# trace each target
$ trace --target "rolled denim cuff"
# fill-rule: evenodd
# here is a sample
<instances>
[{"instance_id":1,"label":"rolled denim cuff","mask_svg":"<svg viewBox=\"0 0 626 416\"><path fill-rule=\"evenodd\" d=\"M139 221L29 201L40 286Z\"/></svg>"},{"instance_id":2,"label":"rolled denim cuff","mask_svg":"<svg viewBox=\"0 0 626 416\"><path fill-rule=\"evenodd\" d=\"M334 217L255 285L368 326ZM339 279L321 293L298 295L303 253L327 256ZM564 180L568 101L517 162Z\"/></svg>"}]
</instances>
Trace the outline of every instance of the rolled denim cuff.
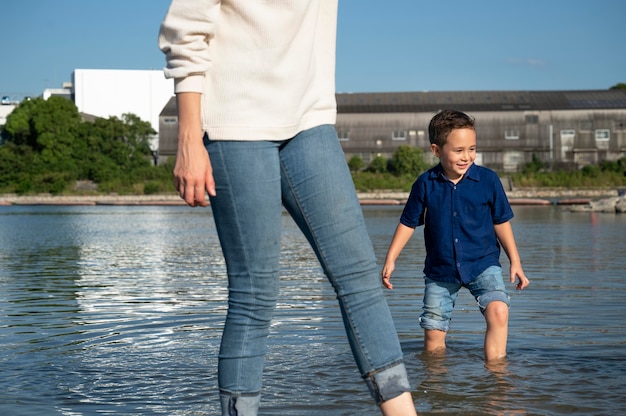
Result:
<instances>
[{"instance_id":1,"label":"rolled denim cuff","mask_svg":"<svg viewBox=\"0 0 626 416\"><path fill-rule=\"evenodd\" d=\"M260 402L260 394L233 394L222 391L220 391L220 397L222 413L222 416L257 416Z\"/></svg>"},{"instance_id":2,"label":"rolled denim cuff","mask_svg":"<svg viewBox=\"0 0 626 416\"><path fill-rule=\"evenodd\" d=\"M363 377L367 385L371 395L379 406L386 401L394 398L406 392L410 392L411 390L406 369L403 362L399 362L381 370L370 373Z\"/></svg>"}]
</instances>

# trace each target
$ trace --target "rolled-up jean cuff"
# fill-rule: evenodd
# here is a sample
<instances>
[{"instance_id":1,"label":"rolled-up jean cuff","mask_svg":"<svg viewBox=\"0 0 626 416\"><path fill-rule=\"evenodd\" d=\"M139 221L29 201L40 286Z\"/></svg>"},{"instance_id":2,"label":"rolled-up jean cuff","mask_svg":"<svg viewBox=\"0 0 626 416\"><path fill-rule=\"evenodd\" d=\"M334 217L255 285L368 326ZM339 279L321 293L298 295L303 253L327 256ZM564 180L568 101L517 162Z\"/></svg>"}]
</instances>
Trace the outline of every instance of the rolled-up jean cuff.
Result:
<instances>
[{"instance_id":1,"label":"rolled-up jean cuff","mask_svg":"<svg viewBox=\"0 0 626 416\"><path fill-rule=\"evenodd\" d=\"M257 416L260 402L260 394L232 394L224 391L220 391L220 397L222 412L222 416Z\"/></svg>"},{"instance_id":2,"label":"rolled-up jean cuff","mask_svg":"<svg viewBox=\"0 0 626 416\"><path fill-rule=\"evenodd\" d=\"M410 392L411 390L406 369L403 362L399 362L378 371L370 373L363 377L370 391L371 396L375 399L377 405L381 405L384 402L394 398L406 392Z\"/></svg>"}]
</instances>

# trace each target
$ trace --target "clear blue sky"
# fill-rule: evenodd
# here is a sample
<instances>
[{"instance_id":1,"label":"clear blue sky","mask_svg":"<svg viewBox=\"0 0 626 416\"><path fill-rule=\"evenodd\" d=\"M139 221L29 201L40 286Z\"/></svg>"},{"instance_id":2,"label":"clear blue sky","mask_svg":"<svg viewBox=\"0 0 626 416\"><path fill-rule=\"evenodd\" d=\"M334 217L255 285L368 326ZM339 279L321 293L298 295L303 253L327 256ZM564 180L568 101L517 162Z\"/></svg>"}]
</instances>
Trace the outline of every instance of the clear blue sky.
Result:
<instances>
[{"instance_id":1,"label":"clear blue sky","mask_svg":"<svg viewBox=\"0 0 626 416\"><path fill-rule=\"evenodd\" d=\"M423 91L607 89L620 82L626 83L626 0L536 0L514 1L492 0L429 0L340 0L337 59L337 92ZM73 69L161 69L165 61L156 44L158 29L170 0L0 0L0 20L1 24L0 95L8 95L18 99L26 95L37 96L46 88L60 88L63 81L70 81Z\"/></svg>"}]
</instances>

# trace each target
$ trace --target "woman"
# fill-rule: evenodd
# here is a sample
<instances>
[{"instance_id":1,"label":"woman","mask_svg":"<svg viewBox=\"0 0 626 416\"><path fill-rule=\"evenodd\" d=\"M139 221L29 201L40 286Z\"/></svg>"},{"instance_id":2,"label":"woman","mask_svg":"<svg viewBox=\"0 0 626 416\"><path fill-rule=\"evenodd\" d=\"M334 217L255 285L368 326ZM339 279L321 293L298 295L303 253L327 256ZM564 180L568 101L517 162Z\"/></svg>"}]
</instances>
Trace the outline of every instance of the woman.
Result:
<instances>
[{"instance_id":1,"label":"woman","mask_svg":"<svg viewBox=\"0 0 626 416\"><path fill-rule=\"evenodd\" d=\"M383 415L416 415L396 330L380 285L374 253L347 165L333 126L336 116L334 76L337 0L276 1L226 0L221 1L173 0L161 26L158 44L167 57L166 77L174 78L179 117L178 150L174 172L176 189L189 206L207 206L205 190L208 194L227 268L229 293L228 310L219 354L218 377L223 415L257 415L259 405L266 341L278 294L281 215L283 205L308 239L337 294L347 334L358 367Z\"/></svg>"}]
</instances>

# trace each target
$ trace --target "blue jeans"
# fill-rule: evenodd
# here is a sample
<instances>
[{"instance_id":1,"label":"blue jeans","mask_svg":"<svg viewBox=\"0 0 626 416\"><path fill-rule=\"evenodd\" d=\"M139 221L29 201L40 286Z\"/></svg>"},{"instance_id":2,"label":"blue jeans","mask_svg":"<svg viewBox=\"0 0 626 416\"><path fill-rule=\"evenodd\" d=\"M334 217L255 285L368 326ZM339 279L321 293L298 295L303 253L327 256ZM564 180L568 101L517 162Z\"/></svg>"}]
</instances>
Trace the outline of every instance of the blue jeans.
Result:
<instances>
[{"instance_id":1,"label":"blue jeans","mask_svg":"<svg viewBox=\"0 0 626 416\"><path fill-rule=\"evenodd\" d=\"M440 330L446 332L448 331L452 313L458 292L463 286L460 282L453 283L441 282L425 277L425 286L423 308L423 312L420 318L420 326L425 329L429 329ZM510 299L503 281L501 266L490 266L475 279L466 286L474 297L482 314L490 302L495 301L501 301L510 306Z\"/></svg>"},{"instance_id":2,"label":"blue jeans","mask_svg":"<svg viewBox=\"0 0 626 416\"><path fill-rule=\"evenodd\" d=\"M254 415L258 406L267 337L278 295L281 228L281 214L283 205L311 244L328 279L336 292L348 339L359 370L377 404L410 390L398 337L381 287L376 260L350 174L333 125L323 125L300 133L290 140L273 142L205 141L213 169L217 195L210 200L219 237L227 268L229 293L228 310L219 354L218 377L223 409L223 414Z\"/></svg>"}]
</instances>

